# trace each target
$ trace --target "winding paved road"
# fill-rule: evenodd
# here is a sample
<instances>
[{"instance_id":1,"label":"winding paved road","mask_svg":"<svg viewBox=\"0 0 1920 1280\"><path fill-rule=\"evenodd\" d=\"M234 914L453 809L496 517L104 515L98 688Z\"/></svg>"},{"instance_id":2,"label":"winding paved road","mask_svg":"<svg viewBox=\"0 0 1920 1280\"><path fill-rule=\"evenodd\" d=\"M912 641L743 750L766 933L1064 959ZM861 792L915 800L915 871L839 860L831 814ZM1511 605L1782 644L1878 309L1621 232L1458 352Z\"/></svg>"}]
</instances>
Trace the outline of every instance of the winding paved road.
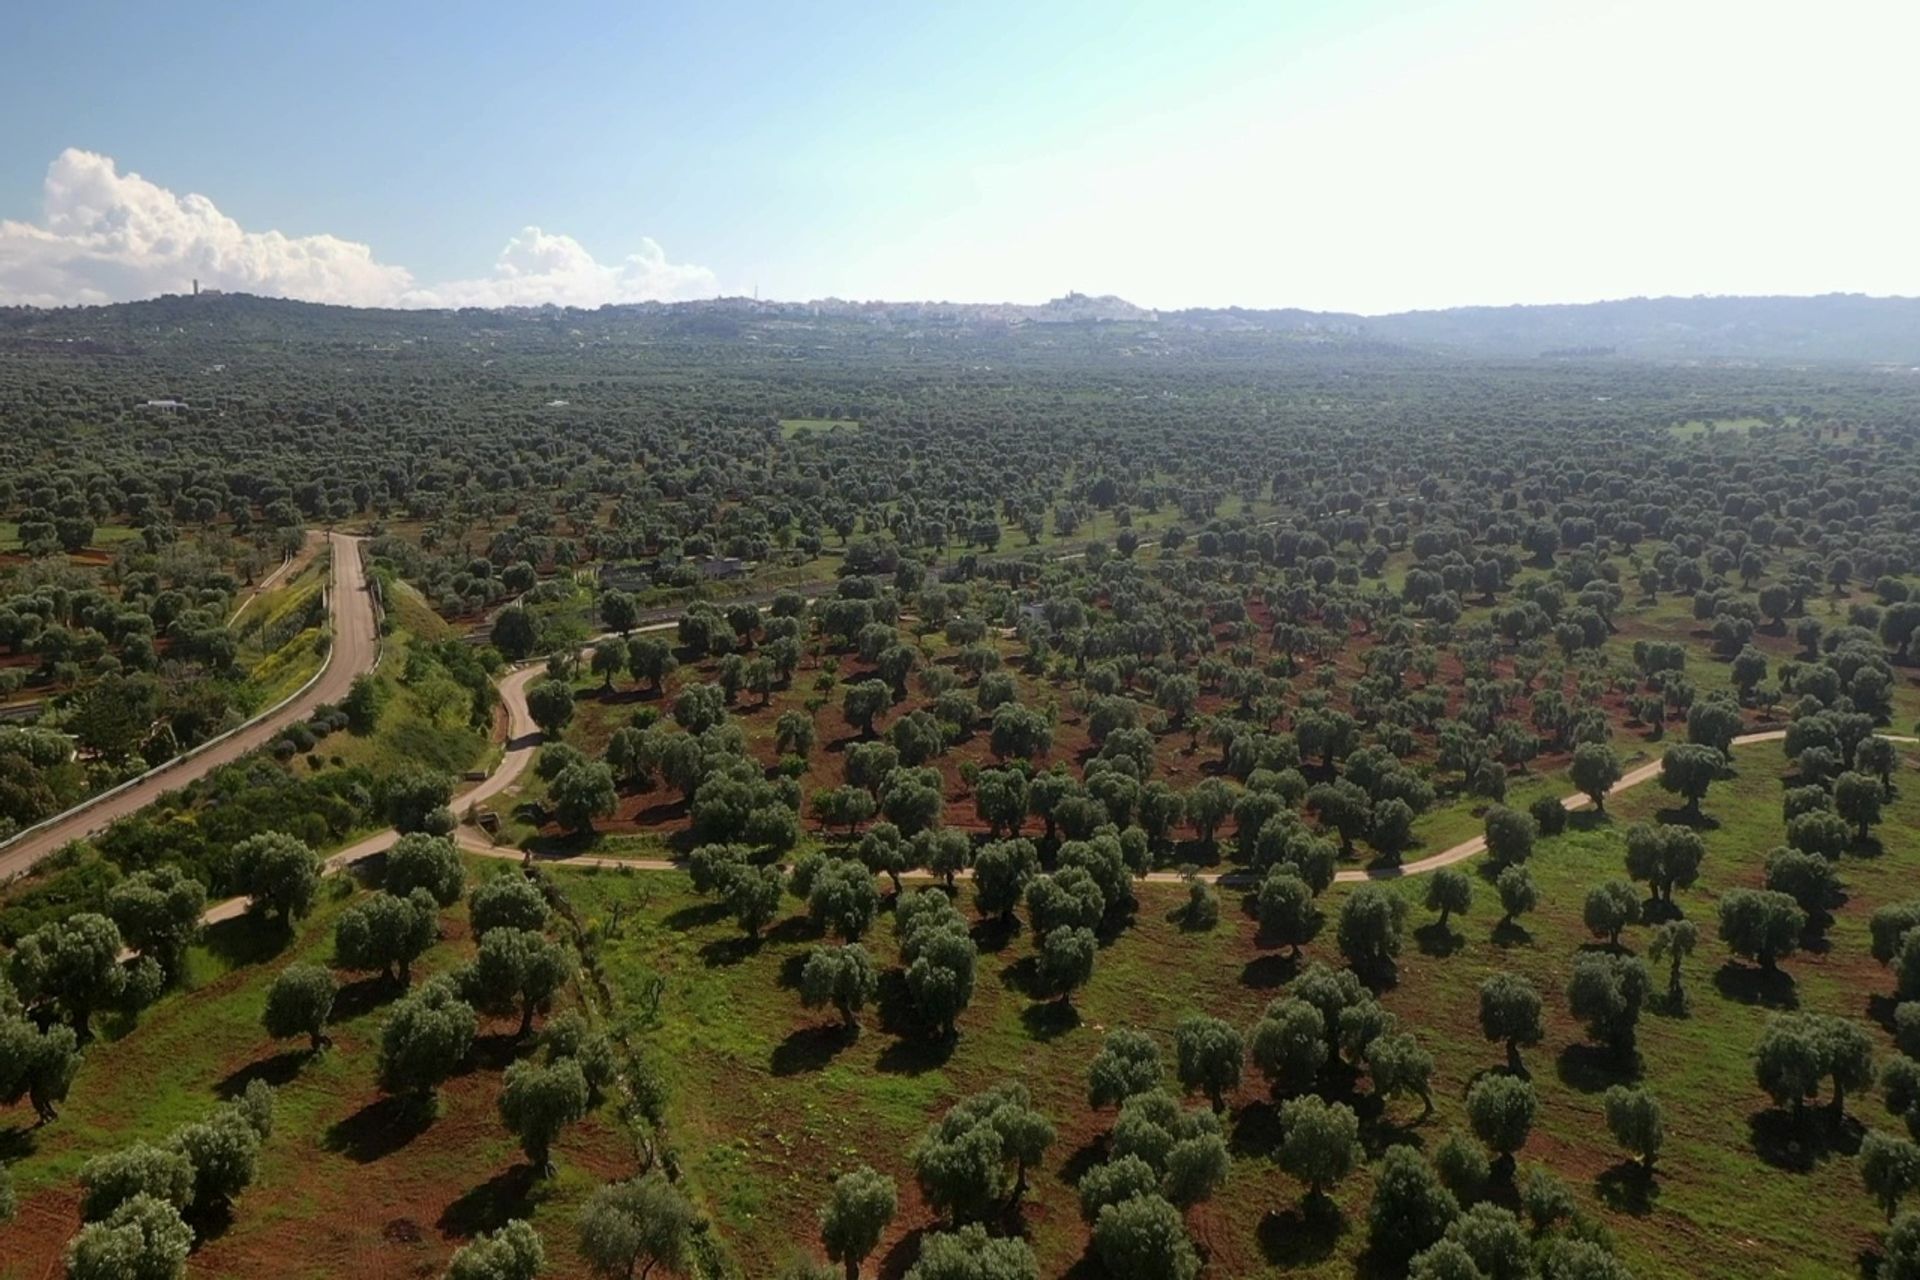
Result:
<instances>
[{"instance_id":1,"label":"winding paved road","mask_svg":"<svg viewBox=\"0 0 1920 1280\"><path fill-rule=\"evenodd\" d=\"M331 610L333 639L320 675L305 691L224 737L145 774L134 783L89 801L48 825L33 829L0 847L0 883L21 874L68 843L96 833L114 821L143 809L157 798L269 744L289 725L308 716L317 705L342 700L355 678L374 668L379 653L378 628L361 554L361 538L330 533L332 556Z\"/></svg>"}]
</instances>

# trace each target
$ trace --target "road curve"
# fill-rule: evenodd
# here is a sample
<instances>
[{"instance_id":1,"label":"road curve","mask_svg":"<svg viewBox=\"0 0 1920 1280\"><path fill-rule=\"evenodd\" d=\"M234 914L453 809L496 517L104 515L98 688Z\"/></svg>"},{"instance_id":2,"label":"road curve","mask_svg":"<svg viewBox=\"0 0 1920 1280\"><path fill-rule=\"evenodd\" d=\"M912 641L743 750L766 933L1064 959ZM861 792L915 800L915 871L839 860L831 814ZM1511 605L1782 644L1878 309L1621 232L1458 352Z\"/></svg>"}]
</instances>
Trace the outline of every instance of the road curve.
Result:
<instances>
[{"instance_id":1,"label":"road curve","mask_svg":"<svg viewBox=\"0 0 1920 1280\"><path fill-rule=\"evenodd\" d=\"M269 744L289 725L306 717L318 705L343 699L355 678L373 669L379 654L378 628L361 553L362 538L329 533L332 552L331 611L333 639L321 674L304 692L211 745L156 768L131 785L104 795L51 825L33 831L0 848L0 884L23 873L71 841L95 834L116 820L139 811L159 797Z\"/></svg>"}]
</instances>

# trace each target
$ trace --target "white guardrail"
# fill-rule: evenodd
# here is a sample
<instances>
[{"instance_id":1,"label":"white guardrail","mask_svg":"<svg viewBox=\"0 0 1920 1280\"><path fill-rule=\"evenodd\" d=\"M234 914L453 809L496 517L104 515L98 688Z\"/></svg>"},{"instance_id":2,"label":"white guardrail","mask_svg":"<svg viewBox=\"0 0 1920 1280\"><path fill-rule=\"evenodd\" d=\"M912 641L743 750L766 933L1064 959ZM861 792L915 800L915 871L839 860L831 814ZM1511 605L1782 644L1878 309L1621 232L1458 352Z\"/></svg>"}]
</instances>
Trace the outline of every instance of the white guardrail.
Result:
<instances>
[{"instance_id":1,"label":"white guardrail","mask_svg":"<svg viewBox=\"0 0 1920 1280\"><path fill-rule=\"evenodd\" d=\"M327 654L319 670L295 692L251 718L180 754L161 764L16 833L0 844L0 854L34 834L80 815L112 798L180 767L208 751L280 713L310 692L331 668L338 646L329 585L323 587L323 607L329 620L329 645ZM5 883L25 874L30 868L24 868L1 882ZM375 668L384 650L384 645L377 645Z\"/></svg>"}]
</instances>

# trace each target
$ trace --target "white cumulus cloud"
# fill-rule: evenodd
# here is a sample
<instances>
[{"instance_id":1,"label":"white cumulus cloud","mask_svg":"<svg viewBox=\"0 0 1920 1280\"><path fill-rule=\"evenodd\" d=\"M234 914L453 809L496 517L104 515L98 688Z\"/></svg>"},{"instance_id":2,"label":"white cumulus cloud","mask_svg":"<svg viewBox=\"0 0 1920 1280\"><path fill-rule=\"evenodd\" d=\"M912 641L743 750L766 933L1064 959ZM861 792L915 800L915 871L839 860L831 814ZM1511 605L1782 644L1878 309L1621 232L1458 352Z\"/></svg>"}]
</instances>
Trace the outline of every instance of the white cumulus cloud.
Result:
<instances>
[{"instance_id":1,"label":"white cumulus cloud","mask_svg":"<svg viewBox=\"0 0 1920 1280\"><path fill-rule=\"evenodd\" d=\"M528 225L508 241L488 275L439 283L422 283L404 266L377 261L370 246L330 235L288 236L276 231L250 232L200 194L179 195L134 173L121 173L110 156L69 148L53 161L45 178L43 216L39 222L0 220L0 303L49 306L114 302L186 290L195 277L205 287L360 306L445 307L557 304L587 307L610 303L712 296L718 291L716 277L705 267L671 262L657 243L642 237L638 251L616 262L600 263L576 239Z\"/></svg>"}]
</instances>

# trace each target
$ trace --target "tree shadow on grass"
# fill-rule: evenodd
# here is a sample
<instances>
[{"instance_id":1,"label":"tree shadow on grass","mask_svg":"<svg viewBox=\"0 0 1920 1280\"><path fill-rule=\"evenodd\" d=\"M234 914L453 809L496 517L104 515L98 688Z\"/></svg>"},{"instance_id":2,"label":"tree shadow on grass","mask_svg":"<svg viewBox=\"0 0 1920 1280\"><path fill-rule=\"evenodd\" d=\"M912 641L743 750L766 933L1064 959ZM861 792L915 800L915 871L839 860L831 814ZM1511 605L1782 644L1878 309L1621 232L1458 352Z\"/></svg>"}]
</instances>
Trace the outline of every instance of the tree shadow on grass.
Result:
<instances>
[{"instance_id":1,"label":"tree shadow on grass","mask_svg":"<svg viewBox=\"0 0 1920 1280\"><path fill-rule=\"evenodd\" d=\"M1629 1084L1641 1078L1642 1066L1639 1055L1633 1052L1623 1053L1608 1047L1576 1042L1566 1046L1556 1058L1556 1070L1559 1080L1568 1087L1584 1093L1598 1093L1615 1084Z\"/></svg>"},{"instance_id":2,"label":"tree shadow on grass","mask_svg":"<svg viewBox=\"0 0 1920 1280\"><path fill-rule=\"evenodd\" d=\"M261 964L280 954L292 939L291 932L282 921L265 917L251 912L246 912L238 916L211 924L204 930L204 942L210 952L232 968Z\"/></svg>"},{"instance_id":3,"label":"tree shadow on grass","mask_svg":"<svg viewBox=\"0 0 1920 1280\"><path fill-rule=\"evenodd\" d=\"M394 1095L378 1099L330 1127L324 1138L325 1148L344 1154L358 1163L370 1163L401 1150L428 1128L436 1116L432 1101L407 1095Z\"/></svg>"},{"instance_id":4,"label":"tree shadow on grass","mask_svg":"<svg viewBox=\"0 0 1920 1280\"><path fill-rule=\"evenodd\" d=\"M1417 1151L1425 1151L1426 1139L1419 1129L1432 1115L1423 1111L1396 1119L1389 1115L1382 1104L1371 1121L1362 1123L1359 1135L1362 1148L1369 1160L1377 1160L1393 1147L1405 1146Z\"/></svg>"},{"instance_id":5,"label":"tree shadow on grass","mask_svg":"<svg viewBox=\"0 0 1920 1280\"><path fill-rule=\"evenodd\" d=\"M401 994L401 989L380 975L374 975L343 985L337 989L332 1009L328 1019L329 1025L337 1025L355 1020L394 1000Z\"/></svg>"},{"instance_id":6,"label":"tree shadow on grass","mask_svg":"<svg viewBox=\"0 0 1920 1280\"><path fill-rule=\"evenodd\" d=\"M1017 917L1005 917L995 916L980 921L971 928L970 933L977 949L984 954L992 954L1002 951L1019 934L1021 926Z\"/></svg>"},{"instance_id":7,"label":"tree shadow on grass","mask_svg":"<svg viewBox=\"0 0 1920 1280\"><path fill-rule=\"evenodd\" d=\"M877 1273L881 1280L900 1280L918 1259L922 1240L931 1228L917 1227L902 1235L877 1261Z\"/></svg>"},{"instance_id":8,"label":"tree shadow on grass","mask_svg":"<svg viewBox=\"0 0 1920 1280\"><path fill-rule=\"evenodd\" d=\"M773 1050L770 1060L770 1069L775 1076L784 1077L818 1071L829 1065L835 1056L858 1039L858 1029L835 1024L802 1027L793 1031Z\"/></svg>"},{"instance_id":9,"label":"tree shadow on grass","mask_svg":"<svg viewBox=\"0 0 1920 1280\"><path fill-rule=\"evenodd\" d=\"M1284 986L1297 975L1299 968L1299 957L1291 954L1277 952L1261 955L1244 964L1239 980L1243 985L1256 990L1271 990Z\"/></svg>"},{"instance_id":10,"label":"tree shadow on grass","mask_svg":"<svg viewBox=\"0 0 1920 1280\"><path fill-rule=\"evenodd\" d=\"M782 945L792 945L804 942L821 940L825 935L824 929L803 912L782 919L771 926L763 935L766 941Z\"/></svg>"},{"instance_id":11,"label":"tree shadow on grass","mask_svg":"<svg viewBox=\"0 0 1920 1280\"><path fill-rule=\"evenodd\" d=\"M880 1054L876 1061L876 1069L882 1073L915 1076L943 1067L950 1059L956 1046L956 1038L951 1036L926 1037L913 1036L898 1038Z\"/></svg>"},{"instance_id":12,"label":"tree shadow on grass","mask_svg":"<svg viewBox=\"0 0 1920 1280\"><path fill-rule=\"evenodd\" d=\"M1875 994L1868 997L1865 1007L1866 1016L1889 1034L1893 1034L1896 1028L1895 1012L1900 1002L1896 997L1883 994Z\"/></svg>"},{"instance_id":13,"label":"tree shadow on grass","mask_svg":"<svg viewBox=\"0 0 1920 1280\"><path fill-rule=\"evenodd\" d=\"M1657 821L1662 824L1688 827L1697 831L1708 832L1719 829L1721 823L1716 819L1702 812L1694 812L1683 806L1658 809L1655 816Z\"/></svg>"},{"instance_id":14,"label":"tree shadow on grass","mask_svg":"<svg viewBox=\"0 0 1920 1280\"><path fill-rule=\"evenodd\" d=\"M1752 1112L1748 1118L1750 1142L1756 1154L1769 1165L1788 1172L1807 1173L1832 1155L1852 1156L1858 1151L1862 1135L1861 1123L1851 1117L1837 1118L1826 1108L1803 1108L1797 1118L1791 1108L1769 1107Z\"/></svg>"},{"instance_id":15,"label":"tree shadow on grass","mask_svg":"<svg viewBox=\"0 0 1920 1280\"><path fill-rule=\"evenodd\" d=\"M1519 946L1531 946L1533 942L1532 934L1517 922L1510 920L1503 920L1495 924L1489 936L1493 944L1504 949Z\"/></svg>"},{"instance_id":16,"label":"tree shadow on grass","mask_svg":"<svg viewBox=\"0 0 1920 1280\"><path fill-rule=\"evenodd\" d=\"M1309 1195L1295 1208L1267 1212L1258 1226L1257 1237L1263 1256L1269 1264L1286 1269L1308 1267L1322 1262L1331 1256L1345 1227L1345 1220L1337 1204L1327 1197Z\"/></svg>"},{"instance_id":17,"label":"tree shadow on grass","mask_svg":"<svg viewBox=\"0 0 1920 1280\"><path fill-rule=\"evenodd\" d=\"M1715 973L1714 986L1723 997L1743 1004L1774 1009L1796 1009L1799 1003L1793 977L1781 970L1768 970L1755 966L1743 965L1728 961Z\"/></svg>"},{"instance_id":18,"label":"tree shadow on grass","mask_svg":"<svg viewBox=\"0 0 1920 1280\"><path fill-rule=\"evenodd\" d=\"M1691 1017L1691 1001L1684 987L1677 994L1666 988L1651 994L1647 999L1648 1010L1661 1016L1677 1020L1684 1020Z\"/></svg>"},{"instance_id":19,"label":"tree shadow on grass","mask_svg":"<svg viewBox=\"0 0 1920 1280\"><path fill-rule=\"evenodd\" d=\"M466 1064L458 1074L465 1074L474 1070L492 1072L502 1071L537 1045L537 1036L530 1034L524 1038L518 1035L516 1026L514 1031L477 1035L474 1041Z\"/></svg>"},{"instance_id":20,"label":"tree shadow on grass","mask_svg":"<svg viewBox=\"0 0 1920 1280\"><path fill-rule=\"evenodd\" d=\"M36 1130L33 1126L13 1125L0 1130L0 1162L9 1164L32 1155L37 1147Z\"/></svg>"},{"instance_id":21,"label":"tree shadow on grass","mask_svg":"<svg viewBox=\"0 0 1920 1280\"><path fill-rule=\"evenodd\" d=\"M1048 995L1040 979L1039 966L1037 957L1029 955L1001 968L998 976L1003 987L1026 996L1031 1000L1043 1000Z\"/></svg>"},{"instance_id":22,"label":"tree shadow on grass","mask_svg":"<svg viewBox=\"0 0 1920 1280\"><path fill-rule=\"evenodd\" d=\"M1246 1104L1232 1114L1228 1146L1235 1156L1266 1157L1277 1149L1283 1135L1277 1105L1270 1101L1262 1100Z\"/></svg>"},{"instance_id":23,"label":"tree shadow on grass","mask_svg":"<svg viewBox=\"0 0 1920 1280\"><path fill-rule=\"evenodd\" d=\"M804 970L810 954L806 952L795 952L787 956L782 960L776 981L780 988L790 990L798 990L802 985Z\"/></svg>"},{"instance_id":24,"label":"tree shadow on grass","mask_svg":"<svg viewBox=\"0 0 1920 1280\"><path fill-rule=\"evenodd\" d=\"M1678 905L1663 898L1649 897L1641 902L1641 924L1652 926L1672 920L1684 918L1684 913Z\"/></svg>"},{"instance_id":25,"label":"tree shadow on grass","mask_svg":"<svg viewBox=\"0 0 1920 1280\"><path fill-rule=\"evenodd\" d=\"M764 940L757 934L744 933L711 940L698 948L703 964L709 968L731 968L743 962L759 952Z\"/></svg>"},{"instance_id":26,"label":"tree shadow on grass","mask_svg":"<svg viewBox=\"0 0 1920 1280\"><path fill-rule=\"evenodd\" d=\"M525 1216L531 1209L529 1194L535 1182L533 1166L520 1161L467 1191L450 1203L440 1215L436 1225L444 1235L469 1238L485 1231L497 1230L511 1219Z\"/></svg>"},{"instance_id":27,"label":"tree shadow on grass","mask_svg":"<svg viewBox=\"0 0 1920 1280\"><path fill-rule=\"evenodd\" d=\"M1081 1023L1080 1012L1070 1003L1061 999L1032 1002L1022 1013L1021 1021L1029 1036L1042 1043L1047 1043L1079 1027Z\"/></svg>"},{"instance_id":28,"label":"tree shadow on grass","mask_svg":"<svg viewBox=\"0 0 1920 1280\"><path fill-rule=\"evenodd\" d=\"M1103 1134L1090 1139L1084 1143L1067 1158L1060 1171L1061 1179L1071 1186L1076 1186L1089 1171L1105 1161L1109 1150L1107 1137Z\"/></svg>"},{"instance_id":29,"label":"tree shadow on grass","mask_svg":"<svg viewBox=\"0 0 1920 1280\"><path fill-rule=\"evenodd\" d=\"M668 928L678 932L685 932L719 923L728 918L729 912L724 902L708 901L689 905L672 912L663 919L663 924Z\"/></svg>"},{"instance_id":30,"label":"tree shadow on grass","mask_svg":"<svg viewBox=\"0 0 1920 1280\"><path fill-rule=\"evenodd\" d=\"M1429 957L1444 958L1451 956L1466 944L1466 938L1452 928L1451 924L1443 925L1437 920L1421 926L1413 931L1420 953Z\"/></svg>"},{"instance_id":31,"label":"tree shadow on grass","mask_svg":"<svg viewBox=\"0 0 1920 1280\"><path fill-rule=\"evenodd\" d=\"M237 1098L254 1080L260 1080L277 1089L296 1078L305 1064L315 1056L309 1049L302 1048L285 1050L248 1064L230 1073L215 1085L215 1093L223 1099Z\"/></svg>"},{"instance_id":32,"label":"tree shadow on grass","mask_svg":"<svg viewBox=\"0 0 1920 1280\"><path fill-rule=\"evenodd\" d=\"M233 1207L224 1200L205 1205L191 1204L182 1219L193 1229L195 1246L221 1238L231 1227L234 1221Z\"/></svg>"},{"instance_id":33,"label":"tree shadow on grass","mask_svg":"<svg viewBox=\"0 0 1920 1280\"><path fill-rule=\"evenodd\" d=\"M1654 1174L1636 1161L1624 1160L1601 1172L1595 1179L1595 1191L1600 1200L1613 1210L1642 1218L1652 1212L1661 1190Z\"/></svg>"}]
</instances>

